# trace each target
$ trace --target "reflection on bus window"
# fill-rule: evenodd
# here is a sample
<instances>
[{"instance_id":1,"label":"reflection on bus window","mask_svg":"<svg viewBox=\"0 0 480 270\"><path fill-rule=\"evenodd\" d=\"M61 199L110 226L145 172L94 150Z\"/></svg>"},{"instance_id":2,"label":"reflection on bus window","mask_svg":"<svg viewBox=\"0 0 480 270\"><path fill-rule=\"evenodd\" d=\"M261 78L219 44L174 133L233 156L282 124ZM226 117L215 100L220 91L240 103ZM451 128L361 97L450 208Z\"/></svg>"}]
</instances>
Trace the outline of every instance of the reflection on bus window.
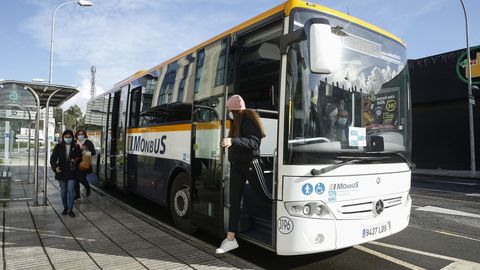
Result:
<instances>
[{"instance_id":1,"label":"reflection on bus window","mask_svg":"<svg viewBox=\"0 0 480 270\"><path fill-rule=\"evenodd\" d=\"M285 163L298 164L310 163L321 157L320 153L336 156L342 153L401 152L407 151L408 102L407 93L408 73L404 48L399 44L354 25L343 22L335 18L326 16L338 36L342 41L340 66L329 74L312 73L309 68L308 45L305 41L292 45L287 58L287 102L290 107L286 120L288 141L286 146ZM297 12L294 16L297 25L301 25L313 15L307 12Z\"/></svg>"}]
</instances>

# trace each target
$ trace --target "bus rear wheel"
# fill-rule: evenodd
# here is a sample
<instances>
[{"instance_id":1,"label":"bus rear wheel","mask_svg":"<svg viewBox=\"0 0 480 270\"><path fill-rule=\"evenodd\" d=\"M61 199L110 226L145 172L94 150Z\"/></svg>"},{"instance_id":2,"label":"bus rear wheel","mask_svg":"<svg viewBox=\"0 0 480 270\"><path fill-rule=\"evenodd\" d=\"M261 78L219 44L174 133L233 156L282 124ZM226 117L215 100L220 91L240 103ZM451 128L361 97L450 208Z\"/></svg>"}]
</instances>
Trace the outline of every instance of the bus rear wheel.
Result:
<instances>
[{"instance_id":1,"label":"bus rear wheel","mask_svg":"<svg viewBox=\"0 0 480 270\"><path fill-rule=\"evenodd\" d=\"M191 234L196 231L196 227L192 224L190 211L191 207L191 193L190 180L189 176L185 173L179 173L175 178L171 186L170 193L170 199L169 206L174 223L177 228L186 233Z\"/></svg>"}]
</instances>

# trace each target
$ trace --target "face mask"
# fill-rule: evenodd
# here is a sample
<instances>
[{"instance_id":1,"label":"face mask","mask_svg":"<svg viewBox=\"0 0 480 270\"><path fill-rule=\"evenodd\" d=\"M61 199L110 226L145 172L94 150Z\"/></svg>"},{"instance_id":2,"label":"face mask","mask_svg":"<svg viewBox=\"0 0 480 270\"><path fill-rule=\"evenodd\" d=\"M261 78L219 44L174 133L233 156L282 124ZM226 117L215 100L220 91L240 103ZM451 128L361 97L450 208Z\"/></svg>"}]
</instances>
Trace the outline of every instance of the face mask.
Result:
<instances>
[{"instance_id":1,"label":"face mask","mask_svg":"<svg viewBox=\"0 0 480 270\"><path fill-rule=\"evenodd\" d=\"M70 144L72 142L72 138L65 138L63 139L66 144Z\"/></svg>"},{"instance_id":2,"label":"face mask","mask_svg":"<svg viewBox=\"0 0 480 270\"><path fill-rule=\"evenodd\" d=\"M83 135L79 135L77 136L78 140L83 141L85 138L85 136Z\"/></svg>"},{"instance_id":3,"label":"face mask","mask_svg":"<svg viewBox=\"0 0 480 270\"><path fill-rule=\"evenodd\" d=\"M228 114L228 118L230 119L234 119L234 115L233 112L229 112Z\"/></svg>"},{"instance_id":4,"label":"face mask","mask_svg":"<svg viewBox=\"0 0 480 270\"><path fill-rule=\"evenodd\" d=\"M338 123L343 126L346 125L347 121L347 118L342 118L344 117L340 118L339 117Z\"/></svg>"}]
</instances>

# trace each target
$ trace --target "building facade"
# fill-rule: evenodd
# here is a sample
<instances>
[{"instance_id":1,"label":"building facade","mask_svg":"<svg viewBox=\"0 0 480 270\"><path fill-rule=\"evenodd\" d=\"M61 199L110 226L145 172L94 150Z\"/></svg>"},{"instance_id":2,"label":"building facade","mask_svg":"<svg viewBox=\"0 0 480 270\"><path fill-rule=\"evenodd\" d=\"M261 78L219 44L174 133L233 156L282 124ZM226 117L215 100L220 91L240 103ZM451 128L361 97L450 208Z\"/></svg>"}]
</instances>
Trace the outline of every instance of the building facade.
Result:
<instances>
[{"instance_id":1,"label":"building facade","mask_svg":"<svg viewBox=\"0 0 480 270\"><path fill-rule=\"evenodd\" d=\"M466 50L463 49L409 61L409 66L413 112L413 133L412 158L419 169L470 170L470 143L468 103L468 95ZM473 108L475 135L476 170L480 170L480 111L478 107L480 103L480 61L480 46L471 48L472 81L474 86L473 93L476 104Z\"/></svg>"}]
</instances>

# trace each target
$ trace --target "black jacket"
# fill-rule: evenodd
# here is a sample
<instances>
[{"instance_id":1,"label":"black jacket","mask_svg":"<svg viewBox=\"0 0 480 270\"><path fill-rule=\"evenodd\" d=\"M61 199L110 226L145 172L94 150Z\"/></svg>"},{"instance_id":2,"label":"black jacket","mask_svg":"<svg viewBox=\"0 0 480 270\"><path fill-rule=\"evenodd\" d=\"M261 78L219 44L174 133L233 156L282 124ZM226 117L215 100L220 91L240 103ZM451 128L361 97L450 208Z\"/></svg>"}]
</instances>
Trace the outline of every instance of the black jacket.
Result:
<instances>
[{"instance_id":1,"label":"black jacket","mask_svg":"<svg viewBox=\"0 0 480 270\"><path fill-rule=\"evenodd\" d=\"M79 173L78 165L81 161L82 156L82 152L76 143L72 142L71 144L69 157L67 161L65 145L62 143L57 144L54 149L50 158L50 164L52 169L55 173L55 179L62 181L74 179L78 179L78 171ZM55 169L60 166L62 173L57 173Z\"/></svg>"},{"instance_id":2,"label":"black jacket","mask_svg":"<svg viewBox=\"0 0 480 270\"><path fill-rule=\"evenodd\" d=\"M241 125L240 130L240 137L236 137L232 138L232 145L228 149L228 160L232 163L249 163L254 159L260 157L261 133L259 128L254 121L248 118L244 118Z\"/></svg>"}]
</instances>

